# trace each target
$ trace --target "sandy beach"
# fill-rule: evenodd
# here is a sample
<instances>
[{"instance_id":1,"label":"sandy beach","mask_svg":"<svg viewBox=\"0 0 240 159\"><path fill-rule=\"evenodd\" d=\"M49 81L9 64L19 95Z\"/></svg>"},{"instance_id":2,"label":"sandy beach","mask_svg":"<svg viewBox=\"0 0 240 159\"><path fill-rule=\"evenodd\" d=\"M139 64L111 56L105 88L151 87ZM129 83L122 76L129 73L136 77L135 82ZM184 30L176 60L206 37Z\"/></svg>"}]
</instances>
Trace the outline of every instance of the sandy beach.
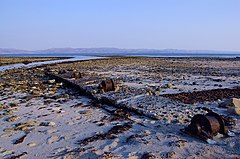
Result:
<instances>
[{"instance_id":1,"label":"sandy beach","mask_svg":"<svg viewBox=\"0 0 240 159\"><path fill-rule=\"evenodd\" d=\"M240 115L231 111L227 108L219 107L220 104L229 99L236 98L240 99L240 58L234 58L178 57L106 57L106 58L46 65L32 68L23 68L7 70L0 73L0 158L25 158L29 159L40 158L123 158L139 159L152 158L187 158L191 159L198 158L240 158ZM180 131L190 124L192 117L197 114L207 114L210 110L235 121L235 125L231 125L230 130L236 136L230 137L218 133L213 139L216 142L212 144ZM106 79L113 79L117 85L116 91L102 92L98 90L99 83ZM85 92L74 86L61 80L62 78L86 90ZM82 78L74 77L72 73L81 73ZM26 60L20 58L20 62ZM60 80L55 78L60 76Z\"/></svg>"}]
</instances>

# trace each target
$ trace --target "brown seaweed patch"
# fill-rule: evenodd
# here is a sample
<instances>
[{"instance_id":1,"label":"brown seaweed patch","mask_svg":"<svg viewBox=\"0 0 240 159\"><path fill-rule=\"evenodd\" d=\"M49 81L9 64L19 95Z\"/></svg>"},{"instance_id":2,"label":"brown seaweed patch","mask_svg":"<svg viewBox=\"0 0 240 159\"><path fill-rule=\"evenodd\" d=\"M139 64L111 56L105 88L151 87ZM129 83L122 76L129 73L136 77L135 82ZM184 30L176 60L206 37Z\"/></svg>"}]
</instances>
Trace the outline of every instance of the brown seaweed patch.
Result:
<instances>
[{"instance_id":1,"label":"brown seaweed patch","mask_svg":"<svg viewBox=\"0 0 240 159\"><path fill-rule=\"evenodd\" d=\"M240 97L240 87L236 87L234 88L216 89L212 90L208 90L193 92L182 93L176 94L167 94L163 95L163 96L171 99L180 101L187 104L191 104L204 102L209 101L216 101L219 99L238 97Z\"/></svg>"},{"instance_id":2,"label":"brown seaweed patch","mask_svg":"<svg viewBox=\"0 0 240 159\"><path fill-rule=\"evenodd\" d=\"M104 133L97 134L91 137L86 138L82 140L78 141L78 145L79 144L82 146L84 146L92 142L99 140L112 139L116 137L113 135L117 135L122 133L128 130L132 127L132 122L127 122L129 123L125 123L122 125L117 125L112 127L108 132Z\"/></svg>"}]
</instances>

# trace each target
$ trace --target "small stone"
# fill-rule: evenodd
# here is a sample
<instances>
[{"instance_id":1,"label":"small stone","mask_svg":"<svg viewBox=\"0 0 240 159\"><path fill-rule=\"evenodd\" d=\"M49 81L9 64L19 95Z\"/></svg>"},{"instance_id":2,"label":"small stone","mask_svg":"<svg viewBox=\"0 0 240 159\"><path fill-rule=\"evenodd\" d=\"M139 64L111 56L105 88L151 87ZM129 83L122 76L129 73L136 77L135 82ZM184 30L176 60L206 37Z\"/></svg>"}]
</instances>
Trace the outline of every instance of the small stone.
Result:
<instances>
[{"instance_id":1,"label":"small stone","mask_svg":"<svg viewBox=\"0 0 240 159\"><path fill-rule=\"evenodd\" d=\"M53 136L49 138L48 137L47 143L50 144L51 144L59 140L59 137L57 136Z\"/></svg>"},{"instance_id":2,"label":"small stone","mask_svg":"<svg viewBox=\"0 0 240 159\"><path fill-rule=\"evenodd\" d=\"M167 86L170 90L171 89L173 88L173 85L170 83L168 83Z\"/></svg>"},{"instance_id":3,"label":"small stone","mask_svg":"<svg viewBox=\"0 0 240 159\"><path fill-rule=\"evenodd\" d=\"M11 150L7 150L1 153L4 155L8 155L13 154L13 151Z\"/></svg>"},{"instance_id":4,"label":"small stone","mask_svg":"<svg viewBox=\"0 0 240 159\"><path fill-rule=\"evenodd\" d=\"M1 135L1 138L5 138L10 136L10 134L5 134Z\"/></svg>"},{"instance_id":5,"label":"small stone","mask_svg":"<svg viewBox=\"0 0 240 159\"><path fill-rule=\"evenodd\" d=\"M14 130L14 128L7 128L2 131L6 132L9 132Z\"/></svg>"},{"instance_id":6,"label":"small stone","mask_svg":"<svg viewBox=\"0 0 240 159\"><path fill-rule=\"evenodd\" d=\"M55 83L55 79L51 79L53 80L48 80L49 85L50 84L54 84Z\"/></svg>"},{"instance_id":7,"label":"small stone","mask_svg":"<svg viewBox=\"0 0 240 159\"><path fill-rule=\"evenodd\" d=\"M51 130L47 130L47 134L52 134L57 132L59 130L55 129L49 129Z\"/></svg>"},{"instance_id":8,"label":"small stone","mask_svg":"<svg viewBox=\"0 0 240 159\"><path fill-rule=\"evenodd\" d=\"M234 147L236 145L235 142L230 142L229 145L230 147Z\"/></svg>"},{"instance_id":9,"label":"small stone","mask_svg":"<svg viewBox=\"0 0 240 159\"><path fill-rule=\"evenodd\" d=\"M155 91L154 94L155 96L159 96L160 95L160 91Z\"/></svg>"},{"instance_id":10,"label":"small stone","mask_svg":"<svg viewBox=\"0 0 240 159\"><path fill-rule=\"evenodd\" d=\"M10 107L6 105L1 105L0 107L0 111L5 110L3 109L8 109Z\"/></svg>"},{"instance_id":11,"label":"small stone","mask_svg":"<svg viewBox=\"0 0 240 159\"><path fill-rule=\"evenodd\" d=\"M68 150L64 147L60 147L62 148L58 148L57 151L58 153Z\"/></svg>"},{"instance_id":12,"label":"small stone","mask_svg":"<svg viewBox=\"0 0 240 159\"><path fill-rule=\"evenodd\" d=\"M28 123L23 123L17 124L16 128L14 129L19 130L25 130L29 128L27 127L39 126L39 123L35 122L26 122Z\"/></svg>"},{"instance_id":13,"label":"small stone","mask_svg":"<svg viewBox=\"0 0 240 159\"><path fill-rule=\"evenodd\" d=\"M153 94L150 90L149 92L148 90L147 95L152 96Z\"/></svg>"},{"instance_id":14,"label":"small stone","mask_svg":"<svg viewBox=\"0 0 240 159\"><path fill-rule=\"evenodd\" d=\"M215 141L211 139L208 139L206 140L208 144L216 144L216 141Z\"/></svg>"},{"instance_id":15,"label":"small stone","mask_svg":"<svg viewBox=\"0 0 240 159\"><path fill-rule=\"evenodd\" d=\"M155 159L157 157L151 152L147 152L143 154L141 158L142 159Z\"/></svg>"},{"instance_id":16,"label":"small stone","mask_svg":"<svg viewBox=\"0 0 240 159\"><path fill-rule=\"evenodd\" d=\"M37 145L38 144L31 142L33 143L30 143L26 144L30 147L33 147Z\"/></svg>"},{"instance_id":17,"label":"small stone","mask_svg":"<svg viewBox=\"0 0 240 159\"><path fill-rule=\"evenodd\" d=\"M94 90L90 93L95 94L98 92L95 90Z\"/></svg>"},{"instance_id":18,"label":"small stone","mask_svg":"<svg viewBox=\"0 0 240 159\"><path fill-rule=\"evenodd\" d=\"M217 138L221 138L225 135L219 133L214 137Z\"/></svg>"},{"instance_id":19,"label":"small stone","mask_svg":"<svg viewBox=\"0 0 240 159\"><path fill-rule=\"evenodd\" d=\"M55 126L57 124L54 122L44 122L40 123L40 126Z\"/></svg>"},{"instance_id":20,"label":"small stone","mask_svg":"<svg viewBox=\"0 0 240 159\"><path fill-rule=\"evenodd\" d=\"M41 92L37 90L33 90L32 93L34 96L41 96Z\"/></svg>"},{"instance_id":21,"label":"small stone","mask_svg":"<svg viewBox=\"0 0 240 159\"><path fill-rule=\"evenodd\" d=\"M233 99L229 99L219 105L219 107L228 108L229 111L235 113L236 115L240 115L240 99L236 98L231 98Z\"/></svg>"},{"instance_id":22,"label":"small stone","mask_svg":"<svg viewBox=\"0 0 240 159\"><path fill-rule=\"evenodd\" d=\"M8 118L7 117L6 121L11 122L15 122L19 120L21 118L17 116L13 116Z\"/></svg>"},{"instance_id":23,"label":"small stone","mask_svg":"<svg viewBox=\"0 0 240 159\"><path fill-rule=\"evenodd\" d=\"M148 135L152 134L151 133L149 130L145 130L145 134Z\"/></svg>"},{"instance_id":24,"label":"small stone","mask_svg":"<svg viewBox=\"0 0 240 159\"><path fill-rule=\"evenodd\" d=\"M149 123L154 124L157 122L153 120Z\"/></svg>"},{"instance_id":25,"label":"small stone","mask_svg":"<svg viewBox=\"0 0 240 159\"><path fill-rule=\"evenodd\" d=\"M0 152L4 151L4 148L0 147Z\"/></svg>"},{"instance_id":26,"label":"small stone","mask_svg":"<svg viewBox=\"0 0 240 159\"><path fill-rule=\"evenodd\" d=\"M14 102L10 103L11 108L12 107L14 107L18 106L17 102Z\"/></svg>"}]
</instances>

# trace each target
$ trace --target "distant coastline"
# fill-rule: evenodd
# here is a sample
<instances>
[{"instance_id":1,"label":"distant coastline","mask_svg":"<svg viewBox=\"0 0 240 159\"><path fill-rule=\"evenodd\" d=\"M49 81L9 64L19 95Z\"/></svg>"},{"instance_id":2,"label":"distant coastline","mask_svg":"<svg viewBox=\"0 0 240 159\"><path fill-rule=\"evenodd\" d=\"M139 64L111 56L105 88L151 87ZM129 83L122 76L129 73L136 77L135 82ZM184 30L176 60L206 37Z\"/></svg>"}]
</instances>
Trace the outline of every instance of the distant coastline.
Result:
<instances>
[{"instance_id":1,"label":"distant coastline","mask_svg":"<svg viewBox=\"0 0 240 159\"><path fill-rule=\"evenodd\" d=\"M236 54L240 55L240 51L226 51L206 50L190 50L170 49L165 49L161 50L155 49L131 49L111 48L56 48L41 50L30 51L28 50L11 49L5 48L0 48L0 55L5 54L77 54L81 55L85 54L86 55L91 54L91 55L95 54L120 55L141 55L145 54L154 55L164 54L162 55L174 54L172 55L179 54Z\"/></svg>"},{"instance_id":2,"label":"distant coastline","mask_svg":"<svg viewBox=\"0 0 240 159\"><path fill-rule=\"evenodd\" d=\"M240 53L233 54L221 53L223 54L205 53L43 53L27 54L23 53L15 54L8 53L10 54L0 54L0 56L13 57L70 57L89 56L135 56L154 57L214 57L229 58L233 58L240 57Z\"/></svg>"}]
</instances>

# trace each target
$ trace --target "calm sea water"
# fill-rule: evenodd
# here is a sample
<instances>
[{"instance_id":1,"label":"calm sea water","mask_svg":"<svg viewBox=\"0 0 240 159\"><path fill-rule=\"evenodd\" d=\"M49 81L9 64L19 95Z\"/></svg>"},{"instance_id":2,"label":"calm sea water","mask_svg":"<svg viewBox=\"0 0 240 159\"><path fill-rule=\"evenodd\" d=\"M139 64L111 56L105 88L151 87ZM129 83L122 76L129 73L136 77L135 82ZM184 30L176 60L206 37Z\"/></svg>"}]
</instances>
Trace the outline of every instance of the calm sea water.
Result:
<instances>
[{"instance_id":1,"label":"calm sea water","mask_svg":"<svg viewBox=\"0 0 240 159\"><path fill-rule=\"evenodd\" d=\"M48 54L0 54L0 56L5 56L24 57L70 57L89 56L140 56L159 57L230 57L234 58L236 57L240 57L240 55L239 53L233 54L226 54L206 53L90 53L92 54L86 53L77 54L75 53L58 53L56 54L50 53Z\"/></svg>"}]
</instances>

